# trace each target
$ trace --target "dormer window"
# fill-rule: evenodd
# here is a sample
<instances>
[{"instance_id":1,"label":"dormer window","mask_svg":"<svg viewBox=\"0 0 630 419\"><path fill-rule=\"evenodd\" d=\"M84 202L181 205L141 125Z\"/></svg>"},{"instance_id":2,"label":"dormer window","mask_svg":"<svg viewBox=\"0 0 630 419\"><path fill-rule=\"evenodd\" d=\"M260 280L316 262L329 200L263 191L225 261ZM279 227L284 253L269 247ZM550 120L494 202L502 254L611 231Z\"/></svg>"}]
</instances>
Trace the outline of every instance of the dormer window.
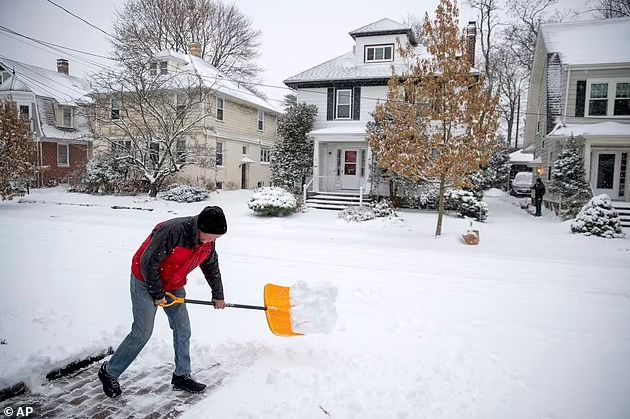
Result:
<instances>
[{"instance_id":1,"label":"dormer window","mask_svg":"<svg viewBox=\"0 0 630 419\"><path fill-rule=\"evenodd\" d=\"M168 62L166 61L160 61L160 73L161 75L165 75L168 74Z\"/></svg>"},{"instance_id":2,"label":"dormer window","mask_svg":"<svg viewBox=\"0 0 630 419\"><path fill-rule=\"evenodd\" d=\"M385 45L373 45L365 47L365 62L384 62L393 61L393 44L387 44Z\"/></svg>"},{"instance_id":3,"label":"dormer window","mask_svg":"<svg viewBox=\"0 0 630 419\"><path fill-rule=\"evenodd\" d=\"M159 67L159 73L160 75L164 75L168 74L168 61L153 61L149 63L149 75L152 76L156 76L158 73L158 65Z\"/></svg>"},{"instance_id":4,"label":"dormer window","mask_svg":"<svg viewBox=\"0 0 630 419\"><path fill-rule=\"evenodd\" d=\"M3 68L4 67L0 66L0 84L7 80L11 77L11 73Z\"/></svg>"},{"instance_id":5,"label":"dormer window","mask_svg":"<svg viewBox=\"0 0 630 419\"><path fill-rule=\"evenodd\" d=\"M62 126L66 128L72 128L73 126L73 109L72 107L64 106L66 107L62 107Z\"/></svg>"}]
</instances>

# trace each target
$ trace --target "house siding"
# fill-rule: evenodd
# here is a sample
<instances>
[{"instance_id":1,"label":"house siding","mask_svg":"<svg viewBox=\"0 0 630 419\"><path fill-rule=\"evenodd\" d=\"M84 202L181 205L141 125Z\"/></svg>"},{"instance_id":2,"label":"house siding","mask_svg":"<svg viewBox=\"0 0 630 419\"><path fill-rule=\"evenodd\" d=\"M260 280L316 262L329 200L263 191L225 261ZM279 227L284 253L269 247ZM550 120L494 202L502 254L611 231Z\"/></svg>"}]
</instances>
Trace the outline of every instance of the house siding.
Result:
<instances>
[{"instance_id":1,"label":"house siding","mask_svg":"<svg viewBox=\"0 0 630 419\"><path fill-rule=\"evenodd\" d=\"M57 142L41 142L41 149L42 163L44 167L42 171L42 182L44 186L52 186L65 181L70 177L75 176L83 170L89 158L90 152L90 148L88 144L69 144L69 167L60 167L57 163Z\"/></svg>"},{"instance_id":2,"label":"house siding","mask_svg":"<svg viewBox=\"0 0 630 419\"><path fill-rule=\"evenodd\" d=\"M601 79L630 78L630 66L626 68L585 70L571 70L570 75L567 108L567 113L566 122L580 124L610 121L622 123L630 123L630 117L615 117L611 118L603 117L590 117L586 116L588 112L588 103L585 103L585 108L584 117L575 117L577 82L578 80Z\"/></svg>"}]
</instances>

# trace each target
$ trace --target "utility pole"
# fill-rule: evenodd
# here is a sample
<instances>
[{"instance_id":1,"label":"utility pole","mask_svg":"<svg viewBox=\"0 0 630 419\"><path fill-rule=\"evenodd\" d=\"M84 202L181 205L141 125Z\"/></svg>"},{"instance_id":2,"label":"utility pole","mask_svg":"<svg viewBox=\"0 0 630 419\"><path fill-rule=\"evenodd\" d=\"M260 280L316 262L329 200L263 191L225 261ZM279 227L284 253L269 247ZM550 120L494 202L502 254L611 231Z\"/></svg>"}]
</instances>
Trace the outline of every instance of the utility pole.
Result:
<instances>
[{"instance_id":1,"label":"utility pole","mask_svg":"<svg viewBox=\"0 0 630 419\"><path fill-rule=\"evenodd\" d=\"M517 106L516 127L516 131L514 136L515 140L515 144L514 149L517 150L518 148L519 125L520 119L520 101L521 103L520 96L520 92L517 96Z\"/></svg>"}]
</instances>

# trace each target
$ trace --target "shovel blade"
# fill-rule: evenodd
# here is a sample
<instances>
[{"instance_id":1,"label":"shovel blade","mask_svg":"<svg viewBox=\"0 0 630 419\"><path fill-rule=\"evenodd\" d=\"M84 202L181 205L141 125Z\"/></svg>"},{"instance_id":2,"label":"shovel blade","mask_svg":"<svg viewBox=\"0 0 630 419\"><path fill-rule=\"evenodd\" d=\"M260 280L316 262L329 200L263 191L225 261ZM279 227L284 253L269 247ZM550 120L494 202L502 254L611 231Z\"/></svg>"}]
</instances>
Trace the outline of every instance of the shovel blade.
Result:
<instances>
[{"instance_id":1,"label":"shovel blade","mask_svg":"<svg viewBox=\"0 0 630 419\"><path fill-rule=\"evenodd\" d=\"M290 302L289 287L284 287L272 284L266 284L264 288L264 302L266 309L266 316L269 328L274 335L281 336L300 336L300 333L295 333L292 329L290 307Z\"/></svg>"}]
</instances>

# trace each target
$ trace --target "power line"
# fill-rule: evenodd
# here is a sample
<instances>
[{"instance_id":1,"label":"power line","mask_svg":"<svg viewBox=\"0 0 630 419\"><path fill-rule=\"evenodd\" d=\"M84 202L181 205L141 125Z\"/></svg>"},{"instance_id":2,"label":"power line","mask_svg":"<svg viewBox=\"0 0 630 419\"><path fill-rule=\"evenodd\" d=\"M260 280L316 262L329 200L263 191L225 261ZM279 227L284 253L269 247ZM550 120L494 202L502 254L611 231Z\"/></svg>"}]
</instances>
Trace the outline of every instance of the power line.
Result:
<instances>
[{"instance_id":1,"label":"power line","mask_svg":"<svg viewBox=\"0 0 630 419\"><path fill-rule=\"evenodd\" d=\"M110 57L109 57L80 50L49 42L40 40L20 33L4 26L0 25L0 31L4 31L30 40L47 46L52 46L61 48L80 53L106 59L113 61L117 61Z\"/></svg>"},{"instance_id":2,"label":"power line","mask_svg":"<svg viewBox=\"0 0 630 419\"><path fill-rule=\"evenodd\" d=\"M56 3L51 0L45 0L47 1L65 12L78 19L82 21L88 25L98 30L111 38L115 40L117 40L117 38L99 27L89 22L83 18L71 12L65 8Z\"/></svg>"}]
</instances>

